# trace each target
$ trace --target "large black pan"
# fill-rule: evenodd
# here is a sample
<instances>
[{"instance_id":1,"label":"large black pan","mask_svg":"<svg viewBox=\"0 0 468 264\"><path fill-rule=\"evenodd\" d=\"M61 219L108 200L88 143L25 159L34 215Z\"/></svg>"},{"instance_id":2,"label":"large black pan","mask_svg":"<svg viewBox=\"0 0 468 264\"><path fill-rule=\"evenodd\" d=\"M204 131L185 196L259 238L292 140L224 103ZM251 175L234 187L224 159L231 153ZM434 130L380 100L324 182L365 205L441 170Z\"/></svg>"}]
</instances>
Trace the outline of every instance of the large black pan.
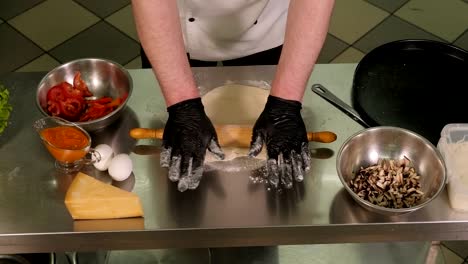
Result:
<instances>
[{"instance_id":1,"label":"large black pan","mask_svg":"<svg viewBox=\"0 0 468 264\"><path fill-rule=\"evenodd\" d=\"M365 125L372 126L383 125L396 126L406 128L422 135L435 145L439 139L442 128L449 123L468 123L468 52L464 50L451 45L439 42L424 40L402 40L385 44L376 48L367 54L359 63L354 74L352 93L352 101L353 107L361 118Z\"/></svg>"}]
</instances>

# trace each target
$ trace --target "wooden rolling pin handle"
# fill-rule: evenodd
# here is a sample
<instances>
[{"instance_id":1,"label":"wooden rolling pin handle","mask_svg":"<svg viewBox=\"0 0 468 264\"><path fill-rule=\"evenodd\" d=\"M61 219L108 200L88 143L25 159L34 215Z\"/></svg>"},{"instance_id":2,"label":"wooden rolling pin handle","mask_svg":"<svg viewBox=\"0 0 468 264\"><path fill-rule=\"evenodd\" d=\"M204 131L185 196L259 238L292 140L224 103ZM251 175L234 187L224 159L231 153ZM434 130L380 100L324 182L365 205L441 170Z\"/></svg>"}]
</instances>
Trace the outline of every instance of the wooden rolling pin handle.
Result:
<instances>
[{"instance_id":1,"label":"wooden rolling pin handle","mask_svg":"<svg viewBox=\"0 0 468 264\"><path fill-rule=\"evenodd\" d=\"M157 139L162 139L163 135L164 129L157 129L139 128L135 128L130 130L130 137L137 139L146 139L150 138ZM321 132L311 132L307 133L308 141L312 141L324 143L330 143L336 140L337 137L335 133L327 131L323 131ZM225 133L226 135L228 131L236 130L236 126L221 126L216 128L218 134L218 138L222 138ZM233 137L244 137L248 136L249 138L243 141L250 140L251 130L247 131L243 131L246 129L238 128L237 135L235 132Z\"/></svg>"},{"instance_id":2,"label":"wooden rolling pin handle","mask_svg":"<svg viewBox=\"0 0 468 264\"><path fill-rule=\"evenodd\" d=\"M308 141L311 141L325 143L330 143L335 141L337 137L337 136L335 133L327 131L324 131L320 132L308 132L307 135Z\"/></svg>"},{"instance_id":3,"label":"wooden rolling pin handle","mask_svg":"<svg viewBox=\"0 0 468 264\"><path fill-rule=\"evenodd\" d=\"M132 138L139 139L162 139L163 137L164 129L159 129L139 128L135 128L130 130L130 135Z\"/></svg>"}]
</instances>

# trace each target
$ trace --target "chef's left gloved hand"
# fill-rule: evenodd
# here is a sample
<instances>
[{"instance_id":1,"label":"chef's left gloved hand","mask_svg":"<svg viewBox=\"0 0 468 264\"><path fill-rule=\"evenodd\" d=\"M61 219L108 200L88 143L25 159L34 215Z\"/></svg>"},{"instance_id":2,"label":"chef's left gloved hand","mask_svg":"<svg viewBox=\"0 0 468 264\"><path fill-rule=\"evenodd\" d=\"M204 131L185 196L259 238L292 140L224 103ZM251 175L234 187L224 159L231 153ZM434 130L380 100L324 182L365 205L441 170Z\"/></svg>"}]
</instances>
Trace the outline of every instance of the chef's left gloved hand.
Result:
<instances>
[{"instance_id":1,"label":"chef's left gloved hand","mask_svg":"<svg viewBox=\"0 0 468 264\"><path fill-rule=\"evenodd\" d=\"M262 113L254 125L251 145L249 155L254 156L261 152L264 142L267 149L267 174L269 185L277 189L280 185L288 189L293 187L293 179L300 183L304 178L305 172L309 171L311 158L308 146L308 142L306 128L300 113L302 106L300 102L291 100L284 99L270 95Z\"/></svg>"}]
</instances>

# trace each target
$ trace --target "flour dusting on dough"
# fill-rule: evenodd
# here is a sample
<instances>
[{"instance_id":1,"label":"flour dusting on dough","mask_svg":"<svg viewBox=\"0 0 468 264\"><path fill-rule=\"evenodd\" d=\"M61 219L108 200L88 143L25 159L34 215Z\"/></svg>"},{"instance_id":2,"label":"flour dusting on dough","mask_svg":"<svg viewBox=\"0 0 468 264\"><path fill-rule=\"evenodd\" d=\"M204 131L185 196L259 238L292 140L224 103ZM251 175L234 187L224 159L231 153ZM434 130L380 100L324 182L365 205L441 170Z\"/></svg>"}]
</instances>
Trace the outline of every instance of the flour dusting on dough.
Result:
<instances>
[{"instance_id":1,"label":"flour dusting on dough","mask_svg":"<svg viewBox=\"0 0 468 264\"><path fill-rule=\"evenodd\" d=\"M219 170L233 172L252 170L258 169L265 165L266 161L266 156L265 151L263 151L253 158L248 156L249 148L223 148L225 155L225 160L218 160L214 155L209 152L206 153L205 160L205 170Z\"/></svg>"},{"instance_id":2,"label":"flour dusting on dough","mask_svg":"<svg viewBox=\"0 0 468 264\"><path fill-rule=\"evenodd\" d=\"M225 159L222 161L230 161L236 158L241 157L248 157L249 149L247 148L223 147L222 149L225 155ZM205 158L205 163L220 161L220 160L216 158L217 157L208 151L207 152ZM266 155L264 150L258 154L256 158L259 159L266 159Z\"/></svg>"},{"instance_id":3,"label":"flour dusting on dough","mask_svg":"<svg viewBox=\"0 0 468 264\"><path fill-rule=\"evenodd\" d=\"M233 84L215 88L202 97L202 100L207 114L213 124L217 125L221 124L254 126L255 122L263 110L269 94L269 90L252 86L238 85ZM248 158L249 148L233 147L221 147L226 157L223 161L218 160L214 155L207 151L205 158L205 166L209 168L221 170L238 171L255 169L264 165L266 157L265 151L263 151L254 158Z\"/></svg>"}]
</instances>

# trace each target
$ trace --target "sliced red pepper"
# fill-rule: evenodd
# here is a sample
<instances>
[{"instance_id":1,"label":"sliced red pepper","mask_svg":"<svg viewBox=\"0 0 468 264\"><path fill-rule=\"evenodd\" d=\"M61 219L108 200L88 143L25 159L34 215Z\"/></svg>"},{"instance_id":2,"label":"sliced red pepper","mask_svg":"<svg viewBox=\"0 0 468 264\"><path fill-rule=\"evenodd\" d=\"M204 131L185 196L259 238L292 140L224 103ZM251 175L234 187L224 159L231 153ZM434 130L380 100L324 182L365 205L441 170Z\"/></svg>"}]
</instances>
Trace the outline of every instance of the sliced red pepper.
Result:
<instances>
[{"instance_id":1,"label":"sliced red pepper","mask_svg":"<svg viewBox=\"0 0 468 264\"><path fill-rule=\"evenodd\" d=\"M92 100L87 100L88 104L106 104L112 102L112 98L110 97L103 97L98 99Z\"/></svg>"},{"instance_id":2,"label":"sliced red pepper","mask_svg":"<svg viewBox=\"0 0 468 264\"><path fill-rule=\"evenodd\" d=\"M86 114L82 115L78 121L81 122L85 122L90 120L91 118L88 114L84 113Z\"/></svg>"},{"instance_id":3,"label":"sliced red pepper","mask_svg":"<svg viewBox=\"0 0 468 264\"><path fill-rule=\"evenodd\" d=\"M95 105L88 106L88 107L85 113L80 119L80 121L87 121L96 119L103 116L105 109L105 107L101 105L97 104L93 104Z\"/></svg>"},{"instance_id":4,"label":"sliced red pepper","mask_svg":"<svg viewBox=\"0 0 468 264\"><path fill-rule=\"evenodd\" d=\"M104 116L110 113L115 109L111 108L106 108L102 116Z\"/></svg>"},{"instance_id":5,"label":"sliced red pepper","mask_svg":"<svg viewBox=\"0 0 468 264\"><path fill-rule=\"evenodd\" d=\"M106 103L106 107L115 108L113 107L117 108L122 102L121 98L117 98L113 100L111 100L113 101L107 104Z\"/></svg>"},{"instance_id":6,"label":"sliced red pepper","mask_svg":"<svg viewBox=\"0 0 468 264\"><path fill-rule=\"evenodd\" d=\"M73 84L74 88L80 90L85 98L86 97L92 96L92 94L89 90L88 87L84 81L81 77L81 73L80 72L76 72L73 82Z\"/></svg>"},{"instance_id":7,"label":"sliced red pepper","mask_svg":"<svg viewBox=\"0 0 468 264\"><path fill-rule=\"evenodd\" d=\"M62 88L66 97L70 97L75 98L82 100L84 100L83 98L83 94L81 90L75 88L70 84L66 82L64 82L60 84Z\"/></svg>"},{"instance_id":8,"label":"sliced red pepper","mask_svg":"<svg viewBox=\"0 0 468 264\"><path fill-rule=\"evenodd\" d=\"M123 102L127 99L128 95L128 93L126 93L121 97L121 101Z\"/></svg>"}]
</instances>

